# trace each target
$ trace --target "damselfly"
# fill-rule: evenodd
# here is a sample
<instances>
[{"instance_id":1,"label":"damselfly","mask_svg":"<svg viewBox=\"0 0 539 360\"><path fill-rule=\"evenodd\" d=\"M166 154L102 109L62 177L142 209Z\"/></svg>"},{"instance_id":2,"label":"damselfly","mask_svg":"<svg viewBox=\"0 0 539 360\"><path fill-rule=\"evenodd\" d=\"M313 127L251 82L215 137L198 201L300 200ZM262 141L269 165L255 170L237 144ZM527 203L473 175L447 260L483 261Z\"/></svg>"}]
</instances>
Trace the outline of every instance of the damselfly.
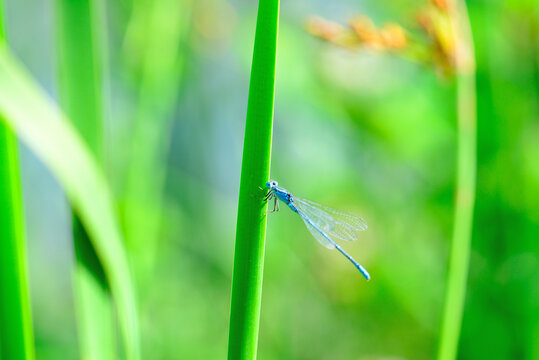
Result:
<instances>
[{"instance_id":1,"label":"damselfly","mask_svg":"<svg viewBox=\"0 0 539 360\"><path fill-rule=\"evenodd\" d=\"M278 200L284 202L288 207L301 216L308 229L318 242L330 250L335 248L349 260L361 273L368 280L370 280L370 276L366 269L355 260L338 245L335 240L353 241L358 239L358 232L367 229L367 225L364 220L354 215L317 204L308 200L298 198L294 196L284 188L278 186L277 181L269 181L266 185L269 190L264 199L265 201L274 199L274 206L272 212L279 211L279 205Z\"/></svg>"}]
</instances>

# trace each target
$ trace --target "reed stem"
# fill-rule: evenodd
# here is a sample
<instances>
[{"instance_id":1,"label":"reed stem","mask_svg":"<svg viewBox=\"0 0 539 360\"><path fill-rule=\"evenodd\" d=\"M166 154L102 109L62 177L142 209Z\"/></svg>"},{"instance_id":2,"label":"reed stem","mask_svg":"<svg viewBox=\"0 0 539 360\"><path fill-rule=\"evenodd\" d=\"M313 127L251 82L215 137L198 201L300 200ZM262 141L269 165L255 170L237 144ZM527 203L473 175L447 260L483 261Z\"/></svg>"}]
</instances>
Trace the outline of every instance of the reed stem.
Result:
<instances>
[{"instance_id":1,"label":"reed stem","mask_svg":"<svg viewBox=\"0 0 539 360\"><path fill-rule=\"evenodd\" d=\"M55 9L58 31L59 91L64 111L76 127L99 162L103 164L103 108L100 46L98 28L104 23L97 20L99 0L57 0ZM112 359L116 358L113 306L110 289L104 271L87 233L78 216L73 214L73 237L76 259L74 274L75 302L81 358L96 359Z\"/></svg>"},{"instance_id":2,"label":"reed stem","mask_svg":"<svg viewBox=\"0 0 539 360\"><path fill-rule=\"evenodd\" d=\"M9 126L0 119L0 359L13 359L30 360L35 358L32 324L26 266L26 255L24 231L24 215L18 153L18 142L15 135ZM3 18L2 5L0 2L0 43L4 43Z\"/></svg>"},{"instance_id":3,"label":"reed stem","mask_svg":"<svg viewBox=\"0 0 539 360\"><path fill-rule=\"evenodd\" d=\"M470 255L476 182L476 99L475 60L472 33L465 2L461 0L448 1L448 9L455 46L456 55L457 107L458 124L457 139L457 167L456 200L454 215L454 226L449 258L449 265L444 308L442 318L440 341L438 351L438 360L454 360L458 353L458 345L461 328L466 291Z\"/></svg>"},{"instance_id":4,"label":"reed stem","mask_svg":"<svg viewBox=\"0 0 539 360\"><path fill-rule=\"evenodd\" d=\"M258 187L263 185L268 181L270 164L273 118L275 73L279 4L279 0L260 0L259 4L251 72L244 142L239 198L232 289L228 355L229 360L256 359L263 273L267 205L262 199L262 194Z\"/></svg>"}]
</instances>

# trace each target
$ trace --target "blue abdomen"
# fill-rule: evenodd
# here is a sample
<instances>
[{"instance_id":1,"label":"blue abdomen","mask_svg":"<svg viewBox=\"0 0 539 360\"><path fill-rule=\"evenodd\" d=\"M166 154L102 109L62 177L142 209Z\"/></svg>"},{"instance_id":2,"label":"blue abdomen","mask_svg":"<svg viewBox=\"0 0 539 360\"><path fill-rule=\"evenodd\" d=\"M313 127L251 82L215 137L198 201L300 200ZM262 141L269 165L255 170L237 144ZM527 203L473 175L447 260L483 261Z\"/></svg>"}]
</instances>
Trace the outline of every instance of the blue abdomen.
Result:
<instances>
[{"instance_id":1,"label":"blue abdomen","mask_svg":"<svg viewBox=\"0 0 539 360\"><path fill-rule=\"evenodd\" d=\"M278 199L290 207L294 212L298 213L297 209L293 203L293 198L291 194L286 189L279 187L275 187L274 189L273 187L273 192Z\"/></svg>"}]
</instances>

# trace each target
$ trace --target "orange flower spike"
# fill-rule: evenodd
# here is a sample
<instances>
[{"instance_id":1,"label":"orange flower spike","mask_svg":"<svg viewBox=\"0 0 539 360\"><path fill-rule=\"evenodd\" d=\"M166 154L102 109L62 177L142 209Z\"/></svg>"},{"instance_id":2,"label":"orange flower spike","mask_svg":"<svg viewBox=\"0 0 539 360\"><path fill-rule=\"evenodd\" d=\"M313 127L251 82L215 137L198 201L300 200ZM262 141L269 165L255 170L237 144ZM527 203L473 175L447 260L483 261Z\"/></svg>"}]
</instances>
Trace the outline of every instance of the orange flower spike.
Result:
<instances>
[{"instance_id":1,"label":"orange flower spike","mask_svg":"<svg viewBox=\"0 0 539 360\"><path fill-rule=\"evenodd\" d=\"M315 36L328 41L331 41L340 36L345 30L339 25L335 23L331 22L319 17L311 17L307 22L306 27L309 32Z\"/></svg>"},{"instance_id":2,"label":"orange flower spike","mask_svg":"<svg viewBox=\"0 0 539 360\"><path fill-rule=\"evenodd\" d=\"M310 33L319 38L329 42L335 45L347 48L352 48L358 45L358 38L348 30L337 24L318 17L311 17L306 24L306 28Z\"/></svg>"},{"instance_id":3,"label":"orange flower spike","mask_svg":"<svg viewBox=\"0 0 539 360\"><path fill-rule=\"evenodd\" d=\"M439 9L444 12L446 12L448 8L447 0L431 0L432 4L433 4Z\"/></svg>"},{"instance_id":4,"label":"orange flower spike","mask_svg":"<svg viewBox=\"0 0 539 360\"><path fill-rule=\"evenodd\" d=\"M423 30L427 35L432 36L432 35L434 31L434 26L432 22L432 20L428 13L429 12L424 11L420 12L416 15L416 21L418 24Z\"/></svg>"},{"instance_id":5,"label":"orange flower spike","mask_svg":"<svg viewBox=\"0 0 539 360\"><path fill-rule=\"evenodd\" d=\"M432 34L435 40L443 54L443 56L447 58L448 62L452 64L454 63L455 49L455 40L451 31L450 19L447 14L440 11L436 9L432 9L431 13L431 19L433 26L434 33Z\"/></svg>"},{"instance_id":6,"label":"orange flower spike","mask_svg":"<svg viewBox=\"0 0 539 360\"><path fill-rule=\"evenodd\" d=\"M404 48L407 44L407 40L404 29L400 25L393 23L389 23L384 25L380 32L380 35L383 45L390 49L400 49Z\"/></svg>"},{"instance_id":7,"label":"orange flower spike","mask_svg":"<svg viewBox=\"0 0 539 360\"><path fill-rule=\"evenodd\" d=\"M360 16L351 20L349 24L351 28L358 37L361 42L376 47L381 45L380 36L378 30L373 23L371 19L365 16Z\"/></svg>"}]
</instances>

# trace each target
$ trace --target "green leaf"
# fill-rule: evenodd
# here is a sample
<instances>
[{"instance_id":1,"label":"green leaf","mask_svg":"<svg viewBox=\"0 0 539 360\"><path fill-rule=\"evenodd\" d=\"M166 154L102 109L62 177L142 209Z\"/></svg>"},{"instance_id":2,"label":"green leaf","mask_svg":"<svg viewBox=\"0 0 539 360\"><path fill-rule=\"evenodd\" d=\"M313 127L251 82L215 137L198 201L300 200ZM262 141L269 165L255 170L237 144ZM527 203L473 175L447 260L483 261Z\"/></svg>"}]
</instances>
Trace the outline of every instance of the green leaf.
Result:
<instances>
[{"instance_id":1,"label":"green leaf","mask_svg":"<svg viewBox=\"0 0 539 360\"><path fill-rule=\"evenodd\" d=\"M35 358L34 349L32 323L27 279L23 205L18 154L18 144L15 135L11 129L0 120L0 358L30 360ZM4 41L2 4L0 2L0 44Z\"/></svg>"},{"instance_id":2,"label":"green leaf","mask_svg":"<svg viewBox=\"0 0 539 360\"><path fill-rule=\"evenodd\" d=\"M170 129L184 61L184 48L190 24L192 1L188 0L164 0L151 2L135 2L133 14L128 27L127 47L125 53L126 61L141 57L141 61L132 71L141 73L137 105L133 114L134 128L129 148L131 158L137 161L130 161L124 189L122 209L127 246L130 254L139 268L139 280L149 273L155 260L156 245L159 234L163 203L163 190L165 181L166 157L170 141ZM140 41L136 36L143 36L145 41Z\"/></svg>"},{"instance_id":3,"label":"green leaf","mask_svg":"<svg viewBox=\"0 0 539 360\"><path fill-rule=\"evenodd\" d=\"M260 0L259 5L252 65L246 121L239 198L233 275L228 356L229 360L256 359L261 299L266 225L266 212L267 206L259 189L268 181L270 164L273 118L275 70L279 5L279 0Z\"/></svg>"},{"instance_id":4,"label":"green leaf","mask_svg":"<svg viewBox=\"0 0 539 360\"><path fill-rule=\"evenodd\" d=\"M103 36L97 32L105 22L100 10L101 0L57 0L55 8L57 29L59 90L63 110L76 127L97 160L102 164L103 142L103 98L101 69L104 62L101 57ZM74 270L74 281L75 303L81 358L111 360L116 357L116 348L113 305L109 287L102 267L84 227L78 217L74 214L73 237L76 259Z\"/></svg>"},{"instance_id":5,"label":"green leaf","mask_svg":"<svg viewBox=\"0 0 539 360\"><path fill-rule=\"evenodd\" d=\"M0 341L2 345L0 349L0 358L11 359L34 359L34 354L32 325L26 271L26 255L24 239L24 232L23 209L16 139L13 133L4 123L0 123L0 261Z\"/></svg>"},{"instance_id":6,"label":"green leaf","mask_svg":"<svg viewBox=\"0 0 539 360\"><path fill-rule=\"evenodd\" d=\"M75 129L67 120L53 101L36 83L5 46L0 46L0 113L21 139L49 168L63 187L75 211L81 219L104 270L115 302L118 319L128 359L140 359L139 338L139 328L135 303L135 295L126 255L109 188L101 169Z\"/></svg>"}]
</instances>

